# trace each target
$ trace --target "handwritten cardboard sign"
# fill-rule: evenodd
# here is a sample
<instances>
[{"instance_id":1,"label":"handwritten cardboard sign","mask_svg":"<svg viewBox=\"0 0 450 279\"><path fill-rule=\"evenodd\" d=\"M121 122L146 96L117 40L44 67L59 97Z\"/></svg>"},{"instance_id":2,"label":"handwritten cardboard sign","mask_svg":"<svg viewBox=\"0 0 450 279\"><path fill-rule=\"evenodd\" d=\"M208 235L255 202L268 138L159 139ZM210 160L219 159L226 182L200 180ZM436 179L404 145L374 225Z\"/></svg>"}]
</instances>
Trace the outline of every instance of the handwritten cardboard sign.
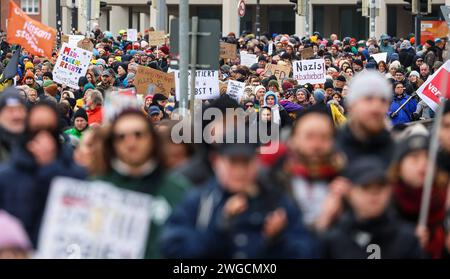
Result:
<instances>
[{"instance_id":1,"label":"handwritten cardboard sign","mask_svg":"<svg viewBox=\"0 0 450 279\"><path fill-rule=\"evenodd\" d=\"M237 53L237 45L228 43L222 42L220 44L220 58L223 59L235 59L237 56L236 51Z\"/></svg>"},{"instance_id":2,"label":"handwritten cardboard sign","mask_svg":"<svg viewBox=\"0 0 450 279\"><path fill-rule=\"evenodd\" d=\"M174 73L167 73L147 67L143 66L138 66L138 68L135 80L135 85L137 89L137 93L146 95L151 94L161 93L168 97L175 89L175 82Z\"/></svg>"}]
</instances>

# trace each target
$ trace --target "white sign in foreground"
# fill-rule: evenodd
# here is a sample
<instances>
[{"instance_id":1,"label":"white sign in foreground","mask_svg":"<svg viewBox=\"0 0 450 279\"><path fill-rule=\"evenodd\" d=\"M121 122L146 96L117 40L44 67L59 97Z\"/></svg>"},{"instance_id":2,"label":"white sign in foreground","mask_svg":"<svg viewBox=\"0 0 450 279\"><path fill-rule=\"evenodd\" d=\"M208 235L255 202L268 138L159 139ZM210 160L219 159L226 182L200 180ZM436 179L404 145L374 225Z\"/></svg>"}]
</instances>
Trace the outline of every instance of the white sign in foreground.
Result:
<instances>
[{"instance_id":1,"label":"white sign in foreground","mask_svg":"<svg viewBox=\"0 0 450 279\"><path fill-rule=\"evenodd\" d=\"M310 60L301 60L293 62L293 78L298 81L300 85L308 83L315 84L325 83L326 79L325 74L325 64L324 59L312 59Z\"/></svg>"},{"instance_id":2,"label":"white sign in foreground","mask_svg":"<svg viewBox=\"0 0 450 279\"><path fill-rule=\"evenodd\" d=\"M85 259L139 259L144 257L150 226L152 198L148 195L132 191L121 189L109 183L82 181L74 179L58 177L53 182L41 228L37 258L64 259L72 258Z\"/></svg>"},{"instance_id":3,"label":"white sign in foreground","mask_svg":"<svg viewBox=\"0 0 450 279\"><path fill-rule=\"evenodd\" d=\"M219 83L219 72L211 70L197 70L196 73L196 82L195 95L195 99L203 100L214 99L218 98L220 96ZM179 70L175 70L175 76L176 98L179 101L181 96L180 89L180 74ZM190 96L190 77L191 71L189 71L189 83L188 81L189 93Z\"/></svg>"}]
</instances>

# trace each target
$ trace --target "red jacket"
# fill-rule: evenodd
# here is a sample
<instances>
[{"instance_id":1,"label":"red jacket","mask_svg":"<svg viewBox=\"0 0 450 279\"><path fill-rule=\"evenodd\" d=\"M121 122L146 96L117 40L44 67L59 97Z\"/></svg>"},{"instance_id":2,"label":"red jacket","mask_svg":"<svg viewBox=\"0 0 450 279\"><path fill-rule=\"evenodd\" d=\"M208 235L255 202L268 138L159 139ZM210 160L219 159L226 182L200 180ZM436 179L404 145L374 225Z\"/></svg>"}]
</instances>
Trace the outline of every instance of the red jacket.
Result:
<instances>
[{"instance_id":1,"label":"red jacket","mask_svg":"<svg viewBox=\"0 0 450 279\"><path fill-rule=\"evenodd\" d=\"M87 110L88 120L88 124L90 125L95 123L98 124L102 124L103 118L103 111L102 106L97 106L97 107L91 110Z\"/></svg>"}]
</instances>

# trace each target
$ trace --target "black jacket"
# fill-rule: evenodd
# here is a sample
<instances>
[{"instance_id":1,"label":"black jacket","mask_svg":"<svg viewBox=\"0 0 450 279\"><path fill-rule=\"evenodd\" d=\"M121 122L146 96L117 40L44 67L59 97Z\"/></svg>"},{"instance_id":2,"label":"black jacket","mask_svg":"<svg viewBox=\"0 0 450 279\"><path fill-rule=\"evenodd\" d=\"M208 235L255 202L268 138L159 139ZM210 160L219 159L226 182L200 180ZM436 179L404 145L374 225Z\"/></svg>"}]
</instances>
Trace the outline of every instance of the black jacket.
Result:
<instances>
[{"instance_id":1,"label":"black jacket","mask_svg":"<svg viewBox=\"0 0 450 279\"><path fill-rule=\"evenodd\" d=\"M346 165L350 165L351 162L356 160L364 156L370 155L379 157L383 162L386 168L388 167L392 159L392 155L394 150L394 143L388 131L384 130L377 135L373 135L369 137L366 141L361 141L355 137L355 136L347 124L339 132L337 138L337 148L346 156L348 161Z\"/></svg>"},{"instance_id":2,"label":"black jacket","mask_svg":"<svg viewBox=\"0 0 450 279\"><path fill-rule=\"evenodd\" d=\"M415 56L415 52L413 48L408 48L410 49L404 49L400 50L399 55L399 61L404 68L407 68L413 65L414 60Z\"/></svg>"},{"instance_id":3,"label":"black jacket","mask_svg":"<svg viewBox=\"0 0 450 279\"><path fill-rule=\"evenodd\" d=\"M12 146L19 138L19 136L14 135L4 129L5 128L0 127L0 163L2 163L8 160L9 159Z\"/></svg>"},{"instance_id":4,"label":"black jacket","mask_svg":"<svg viewBox=\"0 0 450 279\"><path fill-rule=\"evenodd\" d=\"M381 259L425 258L426 254L422 250L414 233L414 228L402 222L396 217L394 212L388 210L387 212L378 218L365 221L358 221L351 212L346 213L341 219L339 223L328 232L324 237L324 257L334 259L364 259L373 258L375 252L379 246L379 255Z\"/></svg>"}]
</instances>

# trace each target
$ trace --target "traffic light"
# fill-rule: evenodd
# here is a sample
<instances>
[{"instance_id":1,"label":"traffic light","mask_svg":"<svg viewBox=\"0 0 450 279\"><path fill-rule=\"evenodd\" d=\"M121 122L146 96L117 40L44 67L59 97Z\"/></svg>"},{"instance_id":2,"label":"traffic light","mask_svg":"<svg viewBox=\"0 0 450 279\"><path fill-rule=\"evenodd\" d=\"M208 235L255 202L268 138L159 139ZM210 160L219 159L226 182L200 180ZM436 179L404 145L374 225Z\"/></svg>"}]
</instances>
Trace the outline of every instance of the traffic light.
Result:
<instances>
[{"instance_id":1,"label":"traffic light","mask_svg":"<svg viewBox=\"0 0 450 279\"><path fill-rule=\"evenodd\" d=\"M419 12L422 14L428 14L432 12L432 0L404 0L404 2L408 3L405 7L404 5L404 9L412 12L412 14L418 14Z\"/></svg>"},{"instance_id":2,"label":"traffic light","mask_svg":"<svg viewBox=\"0 0 450 279\"><path fill-rule=\"evenodd\" d=\"M298 14L300 16L305 16L306 14L306 4L307 6L306 0L290 0L288 1L294 4L294 8L293 8L297 15Z\"/></svg>"},{"instance_id":3,"label":"traffic light","mask_svg":"<svg viewBox=\"0 0 450 279\"><path fill-rule=\"evenodd\" d=\"M361 12L362 16L364 17L368 17L369 15L368 9L369 5L369 0L357 0L356 2L357 8L357 12Z\"/></svg>"}]
</instances>

